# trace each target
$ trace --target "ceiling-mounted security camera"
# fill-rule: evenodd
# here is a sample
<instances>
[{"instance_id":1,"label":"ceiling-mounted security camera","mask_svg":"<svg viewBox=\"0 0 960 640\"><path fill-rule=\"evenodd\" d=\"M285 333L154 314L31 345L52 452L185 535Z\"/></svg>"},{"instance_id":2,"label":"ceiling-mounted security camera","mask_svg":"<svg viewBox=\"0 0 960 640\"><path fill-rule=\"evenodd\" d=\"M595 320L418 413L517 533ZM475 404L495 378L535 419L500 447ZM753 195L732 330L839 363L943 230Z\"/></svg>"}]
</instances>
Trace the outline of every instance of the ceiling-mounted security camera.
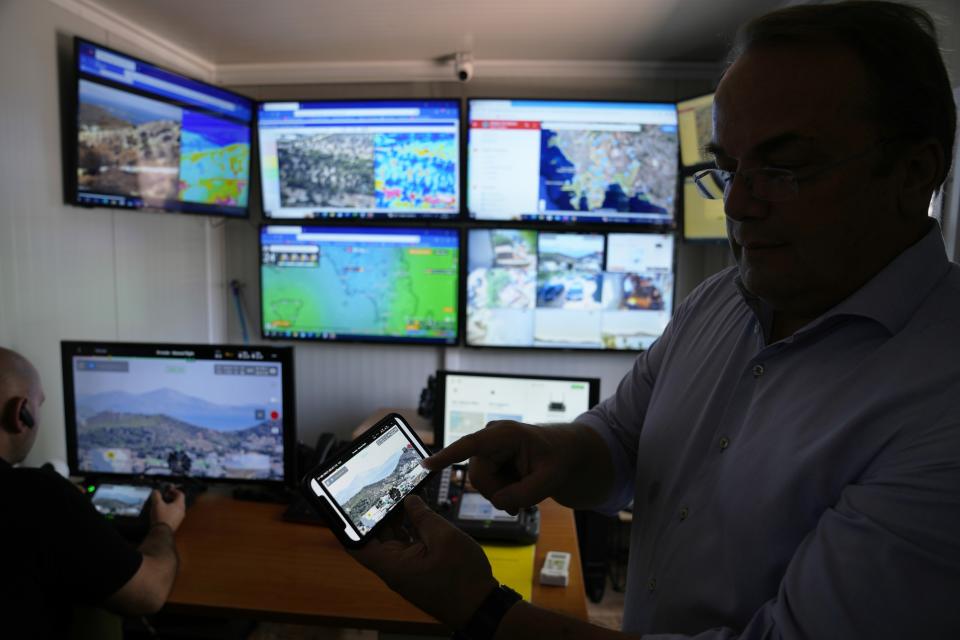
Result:
<instances>
[{"instance_id":1,"label":"ceiling-mounted security camera","mask_svg":"<svg viewBox=\"0 0 960 640\"><path fill-rule=\"evenodd\" d=\"M454 58L454 70L457 80L461 82L468 82L474 77L474 67L472 55L466 52L457 52Z\"/></svg>"}]
</instances>

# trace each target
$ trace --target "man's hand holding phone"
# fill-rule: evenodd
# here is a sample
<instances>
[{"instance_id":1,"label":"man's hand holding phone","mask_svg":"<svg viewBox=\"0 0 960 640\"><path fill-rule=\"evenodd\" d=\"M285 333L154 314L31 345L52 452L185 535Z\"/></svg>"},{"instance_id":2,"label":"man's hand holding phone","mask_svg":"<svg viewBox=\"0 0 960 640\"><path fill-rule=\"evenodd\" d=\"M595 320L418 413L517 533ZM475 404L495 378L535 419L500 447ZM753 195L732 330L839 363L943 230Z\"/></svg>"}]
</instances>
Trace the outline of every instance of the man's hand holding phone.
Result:
<instances>
[{"instance_id":1,"label":"man's hand holding phone","mask_svg":"<svg viewBox=\"0 0 960 640\"><path fill-rule=\"evenodd\" d=\"M399 510L391 516L393 521L363 547L350 552L362 564L382 578L387 585L412 603L453 629L464 626L486 597L499 584L493 577L490 565L481 547L471 538L433 511L418 496L409 496L403 502L403 514ZM405 514L409 524L402 525L400 516Z\"/></svg>"}]
</instances>

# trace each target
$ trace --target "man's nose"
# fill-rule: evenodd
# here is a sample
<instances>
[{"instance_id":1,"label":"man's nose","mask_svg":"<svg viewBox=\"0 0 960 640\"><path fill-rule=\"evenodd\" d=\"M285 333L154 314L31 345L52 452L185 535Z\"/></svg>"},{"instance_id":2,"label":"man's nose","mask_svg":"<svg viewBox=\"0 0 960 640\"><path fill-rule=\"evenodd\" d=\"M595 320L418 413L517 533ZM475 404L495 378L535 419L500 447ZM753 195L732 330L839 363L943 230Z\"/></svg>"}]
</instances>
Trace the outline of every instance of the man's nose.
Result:
<instances>
[{"instance_id":1,"label":"man's nose","mask_svg":"<svg viewBox=\"0 0 960 640\"><path fill-rule=\"evenodd\" d=\"M737 221L749 218L765 217L770 204L755 197L752 191L752 180L738 172L735 172L729 185L726 190L724 198L724 212L727 217Z\"/></svg>"}]
</instances>

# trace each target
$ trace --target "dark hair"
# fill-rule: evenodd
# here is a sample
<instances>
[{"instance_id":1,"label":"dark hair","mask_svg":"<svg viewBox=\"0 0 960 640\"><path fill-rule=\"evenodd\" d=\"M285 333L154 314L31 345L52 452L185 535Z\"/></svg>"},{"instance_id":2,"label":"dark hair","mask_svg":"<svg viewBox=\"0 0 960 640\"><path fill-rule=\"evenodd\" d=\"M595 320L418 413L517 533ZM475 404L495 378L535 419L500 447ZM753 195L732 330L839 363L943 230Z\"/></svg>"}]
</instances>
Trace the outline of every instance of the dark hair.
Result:
<instances>
[{"instance_id":1,"label":"dark hair","mask_svg":"<svg viewBox=\"0 0 960 640\"><path fill-rule=\"evenodd\" d=\"M849 47L857 53L865 68L872 95L868 96L868 110L884 130L886 136L916 141L931 137L939 141L944 153L944 168L938 182L942 183L950 169L956 124L956 109L950 82L938 45L936 27L930 14L920 8L879 0L853 0L840 3L792 6L755 18L741 27L737 33L731 52L730 62L754 47L790 43L805 44L828 43Z\"/></svg>"}]
</instances>

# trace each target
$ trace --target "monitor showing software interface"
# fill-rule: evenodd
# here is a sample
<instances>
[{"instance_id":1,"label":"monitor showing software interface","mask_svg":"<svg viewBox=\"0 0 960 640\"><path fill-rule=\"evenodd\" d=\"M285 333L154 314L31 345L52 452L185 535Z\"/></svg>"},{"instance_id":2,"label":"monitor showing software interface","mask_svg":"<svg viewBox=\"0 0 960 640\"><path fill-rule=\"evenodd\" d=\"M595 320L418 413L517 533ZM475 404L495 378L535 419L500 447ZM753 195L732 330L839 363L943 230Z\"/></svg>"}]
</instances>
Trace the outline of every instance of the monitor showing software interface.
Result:
<instances>
[{"instance_id":1,"label":"monitor showing software interface","mask_svg":"<svg viewBox=\"0 0 960 640\"><path fill-rule=\"evenodd\" d=\"M489 347L581 348L620 350L647 349L666 327L672 313L674 284L674 240L672 235L629 233L563 233L506 228L469 230L466 293L466 339L468 346Z\"/></svg>"},{"instance_id":2,"label":"monitor showing software interface","mask_svg":"<svg viewBox=\"0 0 960 640\"><path fill-rule=\"evenodd\" d=\"M591 408L591 402L599 391L592 387L597 381L586 380L468 374L446 372L444 376L443 401L442 446L448 446L460 438L483 428L488 422L496 420L510 420L531 424L555 424L572 422L581 414Z\"/></svg>"},{"instance_id":3,"label":"monitor showing software interface","mask_svg":"<svg viewBox=\"0 0 960 640\"><path fill-rule=\"evenodd\" d=\"M471 218L483 220L515 220L673 225L677 174L677 117L675 104L517 100L471 100L469 104L468 159L468 207Z\"/></svg>"},{"instance_id":4,"label":"monitor showing software interface","mask_svg":"<svg viewBox=\"0 0 960 640\"><path fill-rule=\"evenodd\" d=\"M294 434L283 386L291 383L292 352L288 349L63 343L63 357L68 444L71 469L78 474L152 475L197 478L284 481L285 448Z\"/></svg>"},{"instance_id":5,"label":"monitor showing software interface","mask_svg":"<svg viewBox=\"0 0 960 640\"><path fill-rule=\"evenodd\" d=\"M253 102L238 94L186 77L88 41L76 39L77 102L76 189L72 199L77 205L161 209L169 211L244 217L248 215L250 156Z\"/></svg>"},{"instance_id":6,"label":"monitor showing software interface","mask_svg":"<svg viewBox=\"0 0 960 640\"><path fill-rule=\"evenodd\" d=\"M269 225L261 229L262 328L265 337L289 339L414 342L444 344L456 344L458 337L459 230L447 228L372 227L312 227Z\"/></svg>"},{"instance_id":7,"label":"monitor showing software interface","mask_svg":"<svg viewBox=\"0 0 960 640\"><path fill-rule=\"evenodd\" d=\"M265 102L259 106L258 123L263 209L267 218L457 218L460 208L460 102L453 100L420 100L415 101L323 102Z\"/></svg>"}]
</instances>

